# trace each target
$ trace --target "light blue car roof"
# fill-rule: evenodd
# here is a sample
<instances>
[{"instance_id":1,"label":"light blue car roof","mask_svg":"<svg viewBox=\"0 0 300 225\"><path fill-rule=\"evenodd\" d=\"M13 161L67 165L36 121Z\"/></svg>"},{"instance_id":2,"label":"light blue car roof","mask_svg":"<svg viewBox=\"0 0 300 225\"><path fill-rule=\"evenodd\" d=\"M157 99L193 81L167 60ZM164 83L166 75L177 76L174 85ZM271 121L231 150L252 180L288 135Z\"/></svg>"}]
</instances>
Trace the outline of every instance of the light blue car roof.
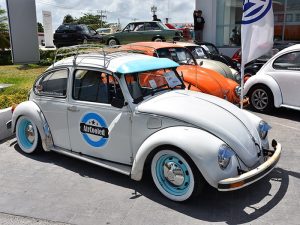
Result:
<instances>
[{"instance_id":1,"label":"light blue car roof","mask_svg":"<svg viewBox=\"0 0 300 225\"><path fill-rule=\"evenodd\" d=\"M116 68L116 72L119 73L125 74L130 73L140 72L145 71L154 70L166 68L172 68L177 67L180 65L175 62L169 59L163 58L157 58L153 57L149 58L148 57L145 59L138 59L130 61L127 62L122 64L118 67Z\"/></svg>"}]
</instances>

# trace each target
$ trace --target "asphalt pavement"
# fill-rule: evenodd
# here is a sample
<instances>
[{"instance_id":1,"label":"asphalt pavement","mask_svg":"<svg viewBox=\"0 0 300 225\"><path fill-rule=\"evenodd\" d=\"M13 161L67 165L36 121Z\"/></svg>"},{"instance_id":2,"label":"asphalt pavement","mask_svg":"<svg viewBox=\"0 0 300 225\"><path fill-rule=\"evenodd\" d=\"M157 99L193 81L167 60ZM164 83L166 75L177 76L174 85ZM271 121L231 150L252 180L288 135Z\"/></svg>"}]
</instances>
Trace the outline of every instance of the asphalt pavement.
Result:
<instances>
[{"instance_id":1,"label":"asphalt pavement","mask_svg":"<svg viewBox=\"0 0 300 225\"><path fill-rule=\"evenodd\" d=\"M106 224L142 225L159 224L165 225L220 224L279 224L300 225L300 219L300 129L300 112L296 111L283 109L278 111L273 115L257 114L273 126L268 136L270 140L275 139L283 145L283 152L277 167L263 179L252 185L241 190L230 192L219 192L213 188L207 186L201 195L197 198L185 203L178 203L170 201L161 195L154 185L150 176L145 177L141 182L135 182L128 177L81 161L51 152L34 155L23 154L16 143L16 139L14 138L0 142L0 224L32 224L36 225L69 224L81 224L85 225Z\"/></svg>"}]
</instances>

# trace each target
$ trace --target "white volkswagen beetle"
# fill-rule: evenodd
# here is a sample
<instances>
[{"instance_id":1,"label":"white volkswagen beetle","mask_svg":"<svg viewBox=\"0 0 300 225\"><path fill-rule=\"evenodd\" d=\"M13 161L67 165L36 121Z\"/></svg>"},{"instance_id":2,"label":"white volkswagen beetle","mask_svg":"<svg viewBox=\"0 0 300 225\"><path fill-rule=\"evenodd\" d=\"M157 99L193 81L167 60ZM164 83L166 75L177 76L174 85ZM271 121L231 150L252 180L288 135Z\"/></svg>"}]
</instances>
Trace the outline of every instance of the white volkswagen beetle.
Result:
<instances>
[{"instance_id":1,"label":"white volkswagen beetle","mask_svg":"<svg viewBox=\"0 0 300 225\"><path fill-rule=\"evenodd\" d=\"M276 108L283 107L300 110L300 62L300 44L297 44L282 50L274 56L260 69L256 75L249 78L245 84L244 93L250 98L250 102L254 109L258 111L271 111L275 106Z\"/></svg>"},{"instance_id":2,"label":"white volkswagen beetle","mask_svg":"<svg viewBox=\"0 0 300 225\"><path fill-rule=\"evenodd\" d=\"M161 193L168 198L175 201L183 201L198 193L205 181L222 192L242 188L260 179L272 170L280 158L281 145L274 140L272 144L275 150L269 150L268 137L268 124L257 117L219 98L201 93L185 90L181 79L176 70L178 64L168 59L156 58L139 54L121 53L102 54L94 53L70 57L57 62L43 73L35 82L28 101L19 104L14 110L12 120L6 125L12 127L20 147L26 154L34 153L41 144L45 151L53 151L85 161L125 174L138 181L142 178L144 170L149 166L155 184Z\"/></svg>"}]
</instances>

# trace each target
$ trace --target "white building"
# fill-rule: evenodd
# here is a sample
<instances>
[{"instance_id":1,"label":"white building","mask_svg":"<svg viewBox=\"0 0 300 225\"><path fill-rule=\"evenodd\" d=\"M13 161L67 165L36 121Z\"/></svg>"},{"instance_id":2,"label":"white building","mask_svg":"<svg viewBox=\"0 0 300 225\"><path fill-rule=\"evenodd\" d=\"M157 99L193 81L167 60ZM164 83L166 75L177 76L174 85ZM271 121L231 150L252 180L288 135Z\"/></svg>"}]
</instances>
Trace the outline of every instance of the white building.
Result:
<instances>
[{"instance_id":1,"label":"white building","mask_svg":"<svg viewBox=\"0 0 300 225\"><path fill-rule=\"evenodd\" d=\"M243 0L195 0L196 5L196 9L199 9L203 11L203 16L206 22L203 33L203 37L204 41L208 41L215 44L229 55L237 48L238 43L233 43L230 39L234 28L236 28L238 34L240 30L240 23L242 16L242 12ZM273 0L274 22L275 20L274 34L274 40L279 41L300 41L300 0Z\"/></svg>"}]
</instances>

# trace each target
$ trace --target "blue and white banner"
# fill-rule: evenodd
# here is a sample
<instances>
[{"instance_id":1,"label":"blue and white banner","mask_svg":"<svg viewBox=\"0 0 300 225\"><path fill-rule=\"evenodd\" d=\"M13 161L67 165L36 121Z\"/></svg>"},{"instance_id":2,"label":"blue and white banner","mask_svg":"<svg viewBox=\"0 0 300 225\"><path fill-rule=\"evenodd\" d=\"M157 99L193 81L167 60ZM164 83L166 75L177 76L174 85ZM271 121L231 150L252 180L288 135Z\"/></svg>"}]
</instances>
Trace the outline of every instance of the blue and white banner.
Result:
<instances>
[{"instance_id":1,"label":"blue and white banner","mask_svg":"<svg viewBox=\"0 0 300 225\"><path fill-rule=\"evenodd\" d=\"M263 55L269 51L273 46L274 30L274 18L272 4L272 0L243 0L243 14L241 30L242 52L242 66L249 62Z\"/></svg>"}]
</instances>

